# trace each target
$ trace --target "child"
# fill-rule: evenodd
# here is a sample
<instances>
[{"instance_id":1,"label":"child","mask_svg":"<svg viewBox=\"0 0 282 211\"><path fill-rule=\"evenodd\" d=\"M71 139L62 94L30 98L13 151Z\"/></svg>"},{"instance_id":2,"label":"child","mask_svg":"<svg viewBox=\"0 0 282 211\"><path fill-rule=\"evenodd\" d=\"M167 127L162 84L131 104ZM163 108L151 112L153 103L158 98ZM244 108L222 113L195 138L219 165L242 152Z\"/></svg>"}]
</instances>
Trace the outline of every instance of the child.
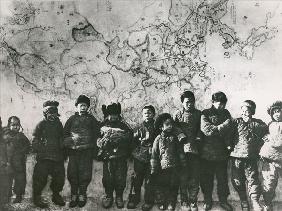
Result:
<instances>
[{"instance_id":1,"label":"child","mask_svg":"<svg viewBox=\"0 0 282 211\"><path fill-rule=\"evenodd\" d=\"M201 167L200 184L204 197L204 210L210 210L212 207L212 194L213 190L214 178L216 175L217 183L217 192L220 204L220 206L226 210L232 210L231 205L227 202L227 198L230 193L229 191L227 173L227 167L229 154L228 151L228 142L227 138L222 131L225 127L227 127L231 117L230 113L225 108L227 101L226 95L222 92L217 92L212 95L212 107L208 109L202 111L201 122L201 130L204 135L202 143L200 155L201 157Z\"/></svg>"},{"instance_id":2,"label":"child","mask_svg":"<svg viewBox=\"0 0 282 211\"><path fill-rule=\"evenodd\" d=\"M133 154L134 164L134 172L131 179L131 192L129 196L129 201L127 207L129 209L135 209L140 201L141 187L145 180L145 189L144 198L145 202L143 206L142 205L142 210L150 210L154 203L154 193L152 185L152 181L150 181L150 162L152 147L154 140L156 136L156 132L154 126L155 109L152 105L148 105L142 109L143 123L139 126L134 134L133 144L134 146Z\"/></svg>"},{"instance_id":3,"label":"child","mask_svg":"<svg viewBox=\"0 0 282 211\"><path fill-rule=\"evenodd\" d=\"M68 150L69 163L67 169L67 175L71 188L71 200L69 206L72 208L77 206L84 207L87 202L87 189L92 179L93 159L96 155L96 142L99 135L99 123L94 116L87 112L90 105L90 99L84 95L80 95L77 99L75 103L76 109L77 107L77 112L68 119L65 125L64 130L64 142L65 146Z\"/></svg>"},{"instance_id":4,"label":"child","mask_svg":"<svg viewBox=\"0 0 282 211\"><path fill-rule=\"evenodd\" d=\"M64 155L63 144L63 127L61 122L59 118L58 109L59 102L55 101L46 101L43 105L43 111L44 119L39 122L36 127L33 133L32 149L36 154L36 163L34 168L33 177L33 201L36 206L42 208L47 208L48 204L41 196L42 191L47 183L48 175L52 176L52 181L50 187L53 193L52 200L56 205L62 206L66 205L60 193L63 188L65 180Z\"/></svg>"},{"instance_id":5,"label":"child","mask_svg":"<svg viewBox=\"0 0 282 211\"><path fill-rule=\"evenodd\" d=\"M104 121L101 128L101 137L103 138L98 139L97 144L100 149L100 156L103 161L103 176L102 181L105 191L105 195L102 201L102 206L105 208L110 208L113 203L113 193L115 190L116 198L116 204L119 209L124 207L123 197L123 193L126 186L127 166L127 159L130 153L130 149L132 138L132 130L122 121L121 116L121 105L118 103L114 103L107 106L103 105L102 109L104 116Z\"/></svg>"},{"instance_id":6,"label":"child","mask_svg":"<svg viewBox=\"0 0 282 211\"><path fill-rule=\"evenodd\" d=\"M174 118L176 124L185 134L187 138L181 144L184 150L185 154L186 163L187 167L182 169L180 177L180 185L181 205L183 210L185 209L189 210L191 208L192 211L198 211L197 202L197 198L199 190L199 169L200 163L197 142L196 142L200 135L200 130L201 112L195 108L195 97L193 93L189 91L186 91L181 94L181 100L183 108L177 111ZM189 199L188 201L187 190L189 193Z\"/></svg>"},{"instance_id":7,"label":"child","mask_svg":"<svg viewBox=\"0 0 282 211\"><path fill-rule=\"evenodd\" d=\"M8 124L6 128L3 129L3 140L6 144L7 149L8 161L10 163L12 171L9 177L9 193L11 196L13 188L16 197L13 203L20 203L25 192L26 182L26 157L29 151L30 147L30 143L28 139L20 130L22 127L19 118L15 116L11 116L8 120ZM13 184L14 180L14 187L12 188Z\"/></svg>"},{"instance_id":8,"label":"child","mask_svg":"<svg viewBox=\"0 0 282 211\"><path fill-rule=\"evenodd\" d=\"M156 138L153 144L151 159L151 173L154 177L158 179L158 185L164 195L162 204L158 208L165 211L166 207L169 210L175 210L176 203L178 190L178 177L179 167L185 167L187 161L184 159L183 150L179 146L179 142L176 135L175 135L173 123L173 119L170 114L164 113L159 115L155 123L155 128L160 130L160 134Z\"/></svg>"},{"instance_id":9,"label":"child","mask_svg":"<svg viewBox=\"0 0 282 211\"><path fill-rule=\"evenodd\" d=\"M234 188L237 192L239 196L241 203L242 210L249 210L248 200L247 197L246 182L247 180L248 192L251 199L253 206L254 210L262 210L259 203L260 193L260 182L258 176L259 175L257 162L259 157L259 152L261 147L263 143L262 138L267 132L267 126L262 120L251 117L255 114L256 104L250 100L245 100L241 106L241 117L236 119L232 120L231 124L234 132L233 135L233 141L232 146L234 146L232 151L230 155L231 157L231 178L232 184Z\"/></svg>"},{"instance_id":10,"label":"child","mask_svg":"<svg viewBox=\"0 0 282 211\"><path fill-rule=\"evenodd\" d=\"M267 113L271 116L272 120L269 125L269 134L264 138L265 142L260 151L260 155L262 159L262 178L263 196L265 204L265 208L264 210L268 211L272 211L272 201L275 196L275 190L277 186L278 182L278 178L282 175L282 101L277 101L270 106Z\"/></svg>"}]
</instances>

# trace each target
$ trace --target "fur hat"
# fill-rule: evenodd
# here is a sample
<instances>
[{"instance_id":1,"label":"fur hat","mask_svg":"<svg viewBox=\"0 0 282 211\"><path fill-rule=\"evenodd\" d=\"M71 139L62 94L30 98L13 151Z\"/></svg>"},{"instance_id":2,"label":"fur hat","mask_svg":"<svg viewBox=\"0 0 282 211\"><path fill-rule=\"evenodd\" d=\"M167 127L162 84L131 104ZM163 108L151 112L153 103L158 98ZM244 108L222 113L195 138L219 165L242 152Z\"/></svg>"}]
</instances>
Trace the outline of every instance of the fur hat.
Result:
<instances>
[{"instance_id":1,"label":"fur hat","mask_svg":"<svg viewBox=\"0 0 282 211\"><path fill-rule=\"evenodd\" d=\"M277 101L273 103L267 110L268 113L271 117L273 114L274 109L282 109L282 101Z\"/></svg>"},{"instance_id":2,"label":"fur hat","mask_svg":"<svg viewBox=\"0 0 282 211\"><path fill-rule=\"evenodd\" d=\"M77 99L75 103L75 107L76 106L80 103L84 103L87 104L88 108L90 105L90 98L85 95L80 95Z\"/></svg>"},{"instance_id":3,"label":"fur hat","mask_svg":"<svg viewBox=\"0 0 282 211\"><path fill-rule=\"evenodd\" d=\"M159 115L156 119L155 124L155 128L157 129L161 128L164 122L168 119L173 119L171 115L168 113L163 113Z\"/></svg>"},{"instance_id":4,"label":"fur hat","mask_svg":"<svg viewBox=\"0 0 282 211\"><path fill-rule=\"evenodd\" d=\"M193 92L189 91L184 91L181 95L180 100L181 98L181 102L183 102L185 98L188 98L194 101L195 103L195 96Z\"/></svg>"},{"instance_id":5,"label":"fur hat","mask_svg":"<svg viewBox=\"0 0 282 211\"><path fill-rule=\"evenodd\" d=\"M104 117L107 117L109 115L120 115L121 113L121 104L119 103L113 103L107 106L106 105L102 105L102 111L104 115Z\"/></svg>"},{"instance_id":6,"label":"fur hat","mask_svg":"<svg viewBox=\"0 0 282 211\"><path fill-rule=\"evenodd\" d=\"M256 106L255 102L251 100L246 100L242 103L241 108L245 106L246 107L250 108L252 115L254 115L255 114Z\"/></svg>"},{"instance_id":7,"label":"fur hat","mask_svg":"<svg viewBox=\"0 0 282 211\"><path fill-rule=\"evenodd\" d=\"M58 113L58 109L57 107L59 106L59 102L55 101L53 101L47 100L49 101L45 101L43 104L43 112L44 114L51 113Z\"/></svg>"}]
</instances>

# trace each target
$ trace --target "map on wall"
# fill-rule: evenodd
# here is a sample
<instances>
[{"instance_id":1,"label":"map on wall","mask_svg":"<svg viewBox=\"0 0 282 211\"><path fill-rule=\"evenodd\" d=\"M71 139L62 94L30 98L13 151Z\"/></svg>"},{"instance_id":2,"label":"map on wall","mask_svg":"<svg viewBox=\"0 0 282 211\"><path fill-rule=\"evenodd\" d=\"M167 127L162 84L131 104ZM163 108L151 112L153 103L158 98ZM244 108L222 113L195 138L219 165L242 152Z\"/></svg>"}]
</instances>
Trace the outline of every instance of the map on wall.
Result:
<instances>
[{"instance_id":1,"label":"map on wall","mask_svg":"<svg viewBox=\"0 0 282 211\"><path fill-rule=\"evenodd\" d=\"M279 1L198 0L93 0L89 1L1 1L1 8L2 12L0 30L0 66L2 70L8 71L15 75L16 84L24 92L41 99L73 100L80 94L86 94L91 97L95 112L100 109L101 104L109 102L114 99L121 102L131 119L136 118L142 106L148 103L157 105L161 110L165 108L175 109L181 91L188 89L194 91L201 101L202 94L209 93L211 85L218 75L218 70L211 65L210 54L212 47L217 48L221 53L215 56L221 63L240 57L240 61L249 62L256 62L256 51L265 48L271 40L275 39L280 32L277 20L281 19L281 6Z\"/></svg>"}]
</instances>

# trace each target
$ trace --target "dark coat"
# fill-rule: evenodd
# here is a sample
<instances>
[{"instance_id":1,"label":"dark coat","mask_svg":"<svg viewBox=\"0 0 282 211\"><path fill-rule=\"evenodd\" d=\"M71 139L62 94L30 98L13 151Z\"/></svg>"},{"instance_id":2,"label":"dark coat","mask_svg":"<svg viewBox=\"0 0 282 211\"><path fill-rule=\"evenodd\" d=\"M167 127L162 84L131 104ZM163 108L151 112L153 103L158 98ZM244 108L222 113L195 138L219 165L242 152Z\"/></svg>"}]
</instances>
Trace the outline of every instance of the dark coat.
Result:
<instances>
[{"instance_id":1,"label":"dark coat","mask_svg":"<svg viewBox=\"0 0 282 211\"><path fill-rule=\"evenodd\" d=\"M89 114L84 115L80 115L76 113L70 117L65 124L64 129L64 145L66 148L76 150L80 150L92 148L96 148L97 144L97 138L99 137L100 133L99 134L100 125L99 123L93 115Z\"/></svg>"},{"instance_id":2,"label":"dark coat","mask_svg":"<svg viewBox=\"0 0 282 211\"><path fill-rule=\"evenodd\" d=\"M53 121L49 121L45 119L38 123L33 133L32 147L33 151L37 154L37 159L42 160L40 159L45 159L57 161L60 161L64 159L63 140L63 126L60 120Z\"/></svg>"},{"instance_id":3,"label":"dark coat","mask_svg":"<svg viewBox=\"0 0 282 211\"><path fill-rule=\"evenodd\" d=\"M240 158L258 158L260 149L263 144L263 140L262 139L268 132L268 128L267 126L262 120L253 118L248 122L244 122L242 118L237 118L231 121L233 132L233 142L232 144L234 149L233 150L230 155L230 156Z\"/></svg>"},{"instance_id":4,"label":"dark coat","mask_svg":"<svg viewBox=\"0 0 282 211\"><path fill-rule=\"evenodd\" d=\"M152 150L152 154L150 162L151 166L151 172L154 173L160 170L166 169L174 167L178 167L185 166L186 164L185 156L182 147L181 147L178 139L174 132L169 133L161 132L162 133L158 135L154 141Z\"/></svg>"},{"instance_id":5,"label":"dark coat","mask_svg":"<svg viewBox=\"0 0 282 211\"><path fill-rule=\"evenodd\" d=\"M116 122L112 123L108 121L104 121L100 130L101 137L97 140L97 146L99 147L98 158L100 160L106 160L120 158L127 158L131 154L131 150L133 135L132 129L125 123L121 121Z\"/></svg>"},{"instance_id":6,"label":"dark coat","mask_svg":"<svg viewBox=\"0 0 282 211\"><path fill-rule=\"evenodd\" d=\"M201 111L196 109L193 109L189 111L185 111L184 109L177 111L174 117L175 122L177 127L178 127L183 131L186 136L185 142L183 144L185 153L189 153L198 154L198 150L199 144L196 139L201 137L200 125L201 119Z\"/></svg>"},{"instance_id":7,"label":"dark coat","mask_svg":"<svg viewBox=\"0 0 282 211\"><path fill-rule=\"evenodd\" d=\"M133 143L133 150L132 154L134 158L140 161L145 163L149 163L150 161L152 148L154 140L156 137L156 131L154 125L154 121L150 122L143 122L136 130L134 134Z\"/></svg>"},{"instance_id":8,"label":"dark coat","mask_svg":"<svg viewBox=\"0 0 282 211\"><path fill-rule=\"evenodd\" d=\"M229 146L229 142L230 142L229 138L225 135L227 131L223 129L227 127L231 118L229 111L225 109L221 110L216 110L213 106L209 109L203 110L201 118L201 130L204 134L201 148L200 153L201 157L207 160L225 160L229 157L227 146Z\"/></svg>"}]
</instances>

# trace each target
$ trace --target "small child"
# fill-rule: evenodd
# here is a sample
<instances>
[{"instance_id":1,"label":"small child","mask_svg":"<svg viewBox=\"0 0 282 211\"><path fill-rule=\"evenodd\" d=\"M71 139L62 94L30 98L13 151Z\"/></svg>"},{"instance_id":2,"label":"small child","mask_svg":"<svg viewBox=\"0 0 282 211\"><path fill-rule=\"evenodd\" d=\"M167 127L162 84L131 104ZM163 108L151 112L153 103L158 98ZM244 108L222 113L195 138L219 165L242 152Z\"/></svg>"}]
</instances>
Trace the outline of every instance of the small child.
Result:
<instances>
[{"instance_id":1,"label":"small child","mask_svg":"<svg viewBox=\"0 0 282 211\"><path fill-rule=\"evenodd\" d=\"M229 194L228 177L227 170L229 153L228 149L229 145L227 136L224 131L225 131L231 118L229 111L225 108L227 101L226 95L222 92L217 92L212 95L212 107L208 109L202 110L201 123L201 130L204 134L201 146L200 154L201 158L200 171L200 184L204 197L204 210L211 210L213 202L212 195L214 183L214 177L216 177L217 183L217 193L220 204L221 207L226 210L232 210L232 206L228 203L227 199Z\"/></svg>"},{"instance_id":2,"label":"small child","mask_svg":"<svg viewBox=\"0 0 282 211\"><path fill-rule=\"evenodd\" d=\"M77 112L69 118L65 124L64 129L64 145L68 150L68 154L69 160L67 170L67 177L71 187L71 200L69 204L70 209L77 206L84 207L87 202L87 189L92 179L93 159L96 155L97 143L97 139L99 136L99 123L93 115L88 112L90 105L90 98L85 95L80 95L77 99L75 103L76 109L77 107Z\"/></svg>"},{"instance_id":3,"label":"small child","mask_svg":"<svg viewBox=\"0 0 282 211\"><path fill-rule=\"evenodd\" d=\"M164 194L162 203L159 205L159 209L164 210L167 208L169 210L175 210L177 198L179 183L179 175L178 175L180 167L185 167L186 163L184 156L183 151L179 145L179 141L177 137L175 132L174 123L173 119L171 115L167 113L162 113L164 114L159 115L155 123L155 128L160 130L160 134L156 138L153 144L151 159L151 173L156 180L161 191Z\"/></svg>"},{"instance_id":4,"label":"small child","mask_svg":"<svg viewBox=\"0 0 282 211\"><path fill-rule=\"evenodd\" d=\"M268 114L271 116L272 120L269 125L269 134L264 137L265 142L260 151L260 155L262 159L262 178L263 196L265 204L265 209L263 210L269 211L273 211L272 202L275 196L275 190L277 186L278 182L278 178L282 175L282 101L277 101L271 105L268 109Z\"/></svg>"},{"instance_id":5,"label":"small child","mask_svg":"<svg viewBox=\"0 0 282 211\"><path fill-rule=\"evenodd\" d=\"M28 139L20 130L23 130L19 118L15 116L11 116L8 120L8 124L6 128L3 129L3 140L6 144L8 160L11 166L11 173L9 177L9 191L10 197L13 189L16 196L14 203L19 203L22 201L22 197L25 193L26 181L26 157L29 151L30 147L30 143ZM14 180L14 187L12 188L13 184Z\"/></svg>"},{"instance_id":6,"label":"small child","mask_svg":"<svg viewBox=\"0 0 282 211\"><path fill-rule=\"evenodd\" d=\"M116 198L116 204L118 209L124 208L123 193L126 186L127 166L127 159L130 154L131 143L133 136L131 128L124 122L122 121L121 114L121 105L118 103L114 103L107 106L103 105L102 109L104 116L104 121L101 128L101 138L97 140L97 145L100 149L99 154L100 159L103 160L103 176L102 181L105 191L105 195L102 201L102 206L105 208L110 208L113 203L113 193L115 190Z\"/></svg>"},{"instance_id":7,"label":"small child","mask_svg":"<svg viewBox=\"0 0 282 211\"><path fill-rule=\"evenodd\" d=\"M260 186L259 175L257 162L259 157L259 152L263 142L262 138L266 135L268 130L266 124L262 120L253 118L253 116L255 113L256 106L255 102L249 100L245 100L241 106L241 117L233 120L231 122L233 133L233 140L231 144L233 150L230 155L231 157L231 178L232 184L234 188L237 192L239 196L241 203L242 210L249 210L247 195L246 182L247 180L248 191L254 210L261 210L261 207L259 203L260 193L261 195Z\"/></svg>"},{"instance_id":8,"label":"small child","mask_svg":"<svg viewBox=\"0 0 282 211\"><path fill-rule=\"evenodd\" d=\"M174 117L176 125L182 130L187 138L181 143L185 156L187 166L181 170L180 177L180 190L181 204L182 210L188 210L197 211L198 209L197 203L199 188L199 178L200 174L199 170L200 162L198 146L197 140L199 140L201 135L200 131L201 111L195 108L195 98L194 94L190 91L186 91L181 94L180 98L183 107L177 111ZM187 191L189 194L189 201L188 196Z\"/></svg>"},{"instance_id":9,"label":"small child","mask_svg":"<svg viewBox=\"0 0 282 211\"><path fill-rule=\"evenodd\" d=\"M142 109L143 123L135 130L133 142L134 148L133 152L134 172L131 178L131 192L129 196L129 201L127 207L129 209L135 209L140 201L141 192L141 188L144 181L145 181L145 187L144 200L145 202L142 207L142 211L150 210L154 203L154 191L152 186L152 182L150 176L150 162L152 147L154 140L156 136L156 133L154 125L155 109L152 105L147 105Z\"/></svg>"},{"instance_id":10,"label":"small child","mask_svg":"<svg viewBox=\"0 0 282 211\"><path fill-rule=\"evenodd\" d=\"M33 133L32 148L36 155L36 163L34 168L33 177L33 201L35 206L42 208L48 208L48 203L40 196L43 190L47 183L49 174L52 178L52 181L50 187L53 193L52 200L56 205L63 206L65 205L64 199L60 194L63 188L65 180L65 176L64 159L65 159L63 145L63 126L59 118L58 109L59 102L55 101L47 101L43 103L43 111L44 119L37 124L35 129Z\"/></svg>"}]
</instances>

